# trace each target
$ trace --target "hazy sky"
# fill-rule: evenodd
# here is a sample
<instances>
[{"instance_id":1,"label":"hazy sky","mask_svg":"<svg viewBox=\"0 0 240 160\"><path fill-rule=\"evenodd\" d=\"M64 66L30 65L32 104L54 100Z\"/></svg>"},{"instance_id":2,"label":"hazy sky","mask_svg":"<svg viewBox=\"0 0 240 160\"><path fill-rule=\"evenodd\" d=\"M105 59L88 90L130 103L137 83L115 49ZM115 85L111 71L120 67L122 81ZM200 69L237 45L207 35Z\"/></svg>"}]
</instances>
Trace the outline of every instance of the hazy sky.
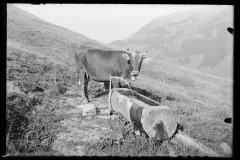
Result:
<instances>
[{"instance_id":1,"label":"hazy sky","mask_svg":"<svg viewBox=\"0 0 240 160\"><path fill-rule=\"evenodd\" d=\"M170 14L181 11L196 9L202 7L202 5L157 5L149 4L145 5L135 4L48 4L42 5L20 4L16 4L14 5L37 16L42 19L54 24L61 26L76 32L84 35L90 38L101 42L107 44L115 40L121 40L125 39L132 34L151 21L159 16Z\"/></svg>"}]
</instances>

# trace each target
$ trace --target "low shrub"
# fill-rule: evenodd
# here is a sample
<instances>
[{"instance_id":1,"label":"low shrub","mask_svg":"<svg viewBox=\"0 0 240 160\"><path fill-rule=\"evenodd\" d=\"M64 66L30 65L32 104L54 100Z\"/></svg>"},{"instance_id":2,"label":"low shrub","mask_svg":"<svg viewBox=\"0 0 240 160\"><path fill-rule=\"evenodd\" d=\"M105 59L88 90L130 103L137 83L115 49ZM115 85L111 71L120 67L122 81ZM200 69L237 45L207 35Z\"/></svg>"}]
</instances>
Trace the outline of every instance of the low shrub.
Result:
<instances>
[{"instance_id":1,"label":"low shrub","mask_svg":"<svg viewBox=\"0 0 240 160\"><path fill-rule=\"evenodd\" d=\"M56 65L48 60L34 55L16 50L12 51L8 51L7 66L7 80L13 81L13 85L19 87L20 92L7 92L6 107L6 122L7 130L6 128L7 138L7 154L14 155L35 155L38 153L42 153L51 152L51 145L55 138L56 130L58 123L57 117L53 111L54 106L52 104L51 99L56 99L58 95L64 94L67 90L75 81L74 73L70 71L64 65ZM35 106L39 106L43 105L46 107L42 110L38 110Z\"/></svg>"}]
</instances>

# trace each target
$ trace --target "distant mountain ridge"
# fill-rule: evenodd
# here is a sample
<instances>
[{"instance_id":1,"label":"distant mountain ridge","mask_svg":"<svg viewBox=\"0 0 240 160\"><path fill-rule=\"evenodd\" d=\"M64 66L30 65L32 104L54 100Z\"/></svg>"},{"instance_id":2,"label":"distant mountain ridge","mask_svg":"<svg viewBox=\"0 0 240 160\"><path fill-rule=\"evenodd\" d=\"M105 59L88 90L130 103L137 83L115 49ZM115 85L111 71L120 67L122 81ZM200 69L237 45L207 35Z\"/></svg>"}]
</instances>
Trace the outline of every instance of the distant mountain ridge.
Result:
<instances>
[{"instance_id":1,"label":"distant mountain ridge","mask_svg":"<svg viewBox=\"0 0 240 160\"><path fill-rule=\"evenodd\" d=\"M228 78L232 78L233 42L233 37L227 30L228 27L233 27L233 8L230 6L222 6L204 6L203 8L187 11L179 12L169 15L157 17L134 33L125 40L118 40L108 44L113 48L126 50L128 47L130 50L138 50L143 51L147 50L149 54L152 58L178 65L198 70L207 73Z\"/></svg>"},{"instance_id":2,"label":"distant mountain ridge","mask_svg":"<svg viewBox=\"0 0 240 160\"><path fill-rule=\"evenodd\" d=\"M96 48L111 49L105 45L101 43L86 37L86 36L80 34L59 26L52 24L33 15L17 7L12 4L7 4L7 48L12 48L12 47L46 56L55 60L75 67L73 64L74 60L73 55L77 48L84 47Z\"/></svg>"}]
</instances>

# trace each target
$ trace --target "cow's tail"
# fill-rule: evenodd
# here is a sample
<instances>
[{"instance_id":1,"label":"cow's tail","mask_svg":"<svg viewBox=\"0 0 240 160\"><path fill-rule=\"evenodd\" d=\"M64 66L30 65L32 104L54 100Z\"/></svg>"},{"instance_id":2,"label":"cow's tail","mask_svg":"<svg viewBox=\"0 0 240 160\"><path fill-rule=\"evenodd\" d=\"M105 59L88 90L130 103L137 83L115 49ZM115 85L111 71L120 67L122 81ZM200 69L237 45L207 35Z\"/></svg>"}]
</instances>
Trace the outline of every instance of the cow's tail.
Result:
<instances>
[{"instance_id":1,"label":"cow's tail","mask_svg":"<svg viewBox=\"0 0 240 160\"><path fill-rule=\"evenodd\" d=\"M75 64L77 75L77 80L79 83L80 79L80 71L82 68L80 63L80 59L78 51L77 52L77 48L78 47L74 46L74 50L75 50L74 54Z\"/></svg>"},{"instance_id":2,"label":"cow's tail","mask_svg":"<svg viewBox=\"0 0 240 160\"><path fill-rule=\"evenodd\" d=\"M85 70L87 78L89 79L90 78L87 72L84 67L81 63L81 58L82 58L84 57L79 57L82 55L78 53L75 47L74 59L75 59L76 70L78 75L78 80L80 80L80 70Z\"/></svg>"}]
</instances>

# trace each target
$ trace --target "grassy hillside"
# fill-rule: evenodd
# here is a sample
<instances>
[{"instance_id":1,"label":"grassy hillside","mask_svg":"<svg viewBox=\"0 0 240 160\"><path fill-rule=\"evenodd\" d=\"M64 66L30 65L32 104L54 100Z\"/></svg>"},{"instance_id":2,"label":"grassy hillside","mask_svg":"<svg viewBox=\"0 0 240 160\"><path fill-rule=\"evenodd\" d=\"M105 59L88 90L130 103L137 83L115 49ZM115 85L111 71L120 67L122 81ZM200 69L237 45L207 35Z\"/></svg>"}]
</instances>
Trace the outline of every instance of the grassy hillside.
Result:
<instances>
[{"instance_id":1,"label":"grassy hillside","mask_svg":"<svg viewBox=\"0 0 240 160\"><path fill-rule=\"evenodd\" d=\"M7 154L12 155L61 155L53 150L53 143L57 140L59 131L64 133L74 131L73 137L81 136L78 123L73 120L84 120L81 114L75 112L81 102L81 98L78 92L72 94L70 99L67 91L73 89L77 91L75 70L71 70L71 65L74 69L73 56L74 46L104 47L86 37L43 21L30 14L19 9L11 5L8 5L7 30L7 75L6 79L7 83L6 116L7 127L6 131L7 147ZM148 63L143 63L140 75L137 80L131 83L132 89L142 94L170 107L176 114L178 123L183 125L185 133L201 142L220 154L222 153L218 145L225 142L232 146L232 124L227 124L223 122L226 117L232 117L232 92L233 82L225 79L207 75L196 71L180 67L156 60L153 60ZM115 155L136 156L140 155L149 156L169 156L170 152L167 148L171 146L176 156L201 156L198 152L190 148L186 148L180 144L174 145L170 143L166 142L161 145L151 140L147 142L146 138L142 136L134 136L130 133L134 131L132 125L126 127L124 118L121 118L116 122L109 121L108 125L113 129L108 131L111 135L100 135L101 139L96 143L88 143L85 155ZM98 105L107 105L107 92L97 91L99 83L90 81L88 89L89 91L90 100ZM116 140L116 136L117 132L121 132L125 138L124 143L113 144L113 140ZM63 129L60 126L63 120L67 120L69 124L76 123L76 128L71 128L71 125L68 126L69 130ZM66 146L75 145L75 141L66 142ZM96 132L94 126L91 131ZM74 111L76 117L74 117L72 111ZM78 101L73 104L72 101Z\"/></svg>"},{"instance_id":2,"label":"grassy hillside","mask_svg":"<svg viewBox=\"0 0 240 160\"><path fill-rule=\"evenodd\" d=\"M63 65L57 64L45 57L39 56L30 52L26 52L18 49L7 48L7 75L6 79L7 83L6 104L6 145L6 150L8 155L42 155L52 153L51 148L52 143L56 138L56 128L58 127L59 119L54 112L52 112L58 98L61 94L65 93L68 87L75 83L74 73L71 72L68 68ZM45 110L40 110L38 106L44 106Z\"/></svg>"},{"instance_id":3,"label":"grassy hillside","mask_svg":"<svg viewBox=\"0 0 240 160\"><path fill-rule=\"evenodd\" d=\"M177 113L178 122L183 125L185 129L184 132L208 146L214 150L219 150L217 145L221 142L226 142L232 145L232 126L223 122L225 118L232 117L233 113L232 104L233 106L233 82L225 79L205 74L192 70L184 68L180 68L171 64L166 63L153 60L151 63L143 64L141 74L135 83L133 84L140 93L158 101L162 104L169 106Z\"/></svg>"},{"instance_id":4,"label":"grassy hillside","mask_svg":"<svg viewBox=\"0 0 240 160\"><path fill-rule=\"evenodd\" d=\"M7 123L6 133L7 147L7 154L14 155L44 155L53 154L52 147L52 143L56 138L56 129L60 120L53 111L57 104L59 97L66 92L67 88L75 84L76 80L74 60L73 55L77 48L86 46L92 48L106 48L100 43L90 39L84 36L66 29L47 22L29 13L18 8L11 4L7 4L7 75L6 79L7 91L6 107ZM42 111L39 107L46 108Z\"/></svg>"},{"instance_id":5,"label":"grassy hillside","mask_svg":"<svg viewBox=\"0 0 240 160\"><path fill-rule=\"evenodd\" d=\"M141 28L131 36L125 40L121 41L115 41L110 44L110 46L122 49L130 48L130 50L141 50L143 51L148 50L149 56L159 59L159 60L194 69L207 73L223 77L232 78L233 43L233 36L227 32L227 28L233 26L233 8L230 6L203 6L203 8L189 11L180 12L169 15L159 17L152 20L152 21Z\"/></svg>"},{"instance_id":6,"label":"grassy hillside","mask_svg":"<svg viewBox=\"0 0 240 160\"><path fill-rule=\"evenodd\" d=\"M140 74L136 81L131 83L131 88L139 93L159 102L160 104L169 106L176 114L176 118L178 123L183 126L185 133L223 156L222 151L219 146L222 143L226 143L231 146L233 145L232 137L233 139L232 125L224 122L225 118L233 116L232 102L233 94L232 89L233 85L232 81L214 76L207 75L197 71L178 67L174 65L153 60L151 62L143 64ZM99 143L93 143L87 148L89 151L87 155L110 155L139 156L143 155L152 156L171 156L172 152L168 151L168 147L172 148L175 156L203 156L198 151L191 148L186 148L181 144L173 145L163 143L160 148L156 147L156 143L150 142L150 146L147 142L144 146L141 142L144 141L144 137L139 137L135 138L130 135L127 135L126 140L122 145L116 145L112 146L110 140L105 137L103 144ZM114 128L118 130L120 126ZM126 151L126 146L130 145ZM104 149L100 148L105 145ZM104 144L108 142L110 144ZM148 146L150 148L144 148Z\"/></svg>"},{"instance_id":7,"label":"grassy hillside","mask_svg":"<svg viewBox=\"0 0 240 160\"><path fill-rule=\"evenodd\" d=\"M54 25L43 20L33 15L14 6L15 5L8 4L7 7L7 47L11 47L18 48L25 51L29 51L38 54L46 56L58 62L61 62L70 66L74 66L73 64L74 60L73 56L76 49L82 46L88 46L94 48L108 48L96 41L90 39L85 36L80 34L58 26Z\"/></svg>"}]
</instances>

